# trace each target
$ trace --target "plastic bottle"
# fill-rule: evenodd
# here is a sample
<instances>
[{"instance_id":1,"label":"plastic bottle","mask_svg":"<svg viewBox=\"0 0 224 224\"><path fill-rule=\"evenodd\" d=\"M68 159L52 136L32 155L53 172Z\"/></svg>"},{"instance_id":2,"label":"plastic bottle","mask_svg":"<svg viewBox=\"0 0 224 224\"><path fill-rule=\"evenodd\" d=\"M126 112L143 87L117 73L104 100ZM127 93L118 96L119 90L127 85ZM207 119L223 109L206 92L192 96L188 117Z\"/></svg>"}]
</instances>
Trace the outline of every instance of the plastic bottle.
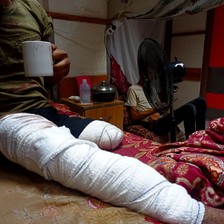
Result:
<instances>
[{"instance_id":1,"label":"plastic bottle","mask_svg":"<svg viewBox=\"0 0 224 224\"><path fill-rule=\"evenodd\" d=\"M80 102L83 103L90 103L90 88L89 84L88 84L86 79L83 79L81 84L80 85Z\"/></svg>"}]
</instances>

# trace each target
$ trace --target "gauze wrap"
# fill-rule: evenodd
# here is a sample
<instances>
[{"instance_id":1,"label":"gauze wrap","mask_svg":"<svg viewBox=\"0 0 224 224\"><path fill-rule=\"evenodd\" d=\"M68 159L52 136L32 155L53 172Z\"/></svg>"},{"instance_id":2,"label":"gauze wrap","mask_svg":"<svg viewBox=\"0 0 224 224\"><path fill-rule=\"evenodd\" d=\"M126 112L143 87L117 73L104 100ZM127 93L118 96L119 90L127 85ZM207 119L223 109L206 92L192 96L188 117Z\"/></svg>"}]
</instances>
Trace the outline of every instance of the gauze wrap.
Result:
<instances>
[{"instance_id":1,"label":"gauze wrap","mask_svg":"<svg viewBox=\"0 0 224 224\"><path fill-rule=\"evenodd\" d=\"M102 149L108 150L112 150L118 146L122 140L123 136L123 132L120 129L113 125L107 122L98 120L95 120L93 121L85 127L85 128L81 133L78 138L83 140L87 140L95 143Z\"/></svg>"},{"instance_id":2,"label":"gauze wrap","mask_svg":"<svg viewBox=\"0 0 224 224\"><path fill-rule=\"evenodd\" d=\"M147 165L134 158L121 156L116 154L99 149L97 145L88 141L76 139L72 136L67 128L63 127L57 127L49 121L37 115L22 113L8 115L0 119L0 151L10 160L23 166L28 169L41 175L47 179L57 181L65 186L81 191L117 206L124 206L133 210L153 217L163 222L175 224L197 224L202 223L205 208L203 204L191 198L183 187L170 183L166 179L153 169Z\"/></svg>"}]
</instances>

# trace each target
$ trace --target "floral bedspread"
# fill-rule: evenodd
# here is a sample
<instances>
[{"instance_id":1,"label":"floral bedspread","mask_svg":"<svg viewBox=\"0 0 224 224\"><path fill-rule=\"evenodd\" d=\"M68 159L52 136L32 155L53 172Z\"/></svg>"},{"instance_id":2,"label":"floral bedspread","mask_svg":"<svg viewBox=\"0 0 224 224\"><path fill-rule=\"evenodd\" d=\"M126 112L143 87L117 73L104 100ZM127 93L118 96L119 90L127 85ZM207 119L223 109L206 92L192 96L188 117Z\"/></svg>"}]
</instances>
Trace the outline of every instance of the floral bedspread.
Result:
<instances>
[{"instance_id":1,"label":"floral bedspread","mask_svg":"<svg viewBox=\"0 0 224 224\"><path fill-rule=\"evenodd\" d=\"M208 205L215 207L224 207L224 117L210 121L207 130L198 131L192 134L187 141L163 144L151 141L151 140L138 136L128 132L125 132L125 136L119 147L113 152L126 156L134 157L149 165L155 169L169 180L182 186L196 199ZM58 110L58 112L67 113L69 116L72 113L64 104L53 104Z\"/></svg>"},{"instance_id":2,"label":"floral bedspread","mask_svg":"<svg viewBox=\"0 0 224 224\"><path fill-rule=\"evenodd\" d=\"M125 151L117 150L117 153L125 155L130 155L135 157L154 168L169 180L183 186L194 198L208 205L215 207L223 207L224 203L224 118L220 118L210 122L207 130L194 132L187 141L181 142L163 144L153 143L147 147L143 146L147 144L147 140L135 139L131 136L128 138L129 134L127 132L127 136L125 139L125 144L121 147L128 149ZM132 151L134 147L136 150Z\"/></svg>"}]
</instances>

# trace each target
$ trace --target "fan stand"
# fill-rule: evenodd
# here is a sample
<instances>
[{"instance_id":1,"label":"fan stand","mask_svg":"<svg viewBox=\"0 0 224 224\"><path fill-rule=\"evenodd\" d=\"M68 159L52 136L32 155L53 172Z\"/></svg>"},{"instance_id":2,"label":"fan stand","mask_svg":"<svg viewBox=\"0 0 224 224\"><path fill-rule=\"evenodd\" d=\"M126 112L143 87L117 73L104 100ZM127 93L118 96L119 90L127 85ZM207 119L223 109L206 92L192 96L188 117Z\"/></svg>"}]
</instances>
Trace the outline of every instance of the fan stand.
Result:
<instances>
[{"instance_id":1,"label":"fan stand","mask_svg":"<svg viewBox=\"0 0 224 224\"><path fill-rule=\"evenodd\" d=\"M175 58L175 62L173 65L174 65L176 66L174 67L178 69L174 70L171 69L171 78L170 76L171 83L172 89L171 87L170 98L170 107L171 123L170 140L172 142L176 142L176 126L174 112L173 101L174 103L174 92L177 91L178 86L174 86L174 84L178 83L183 81L183 76L185 75L184 71L183 67L184 69L183 63L182 65L178 62L177 62L177 58ZM176 62L180 64L177 64L175 65ZM181 67L182 69L182 70L180 69ZM175 74L175 79L174 77ZM172 66L172 62L171 64Z\"/></svg>"},{"instance_id":2,"label":"fan stand","mask_svg":"<svg viewBox=\"0 0 224 224\"><path fill-rule=\"evenodd\" d=\"M176 142L176 126L175 121L174 110L173 106L174 98L173 92L174 93L173 89L171 87L171 97L170 101L171 100L170 104L170 108L171 122L171 126L170 137L170 141L172 142Z\"/></svg>"}]
</instances>

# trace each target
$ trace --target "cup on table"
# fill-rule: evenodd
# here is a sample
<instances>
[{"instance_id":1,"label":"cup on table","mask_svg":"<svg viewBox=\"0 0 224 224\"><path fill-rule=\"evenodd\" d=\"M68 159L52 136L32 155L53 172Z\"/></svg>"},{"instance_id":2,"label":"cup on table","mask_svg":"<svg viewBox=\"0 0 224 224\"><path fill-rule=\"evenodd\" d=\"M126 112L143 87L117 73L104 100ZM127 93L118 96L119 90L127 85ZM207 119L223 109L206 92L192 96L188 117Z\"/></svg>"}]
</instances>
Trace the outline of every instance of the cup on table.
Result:
<instances>
[{"instance_id":1,"label":"cup on table","mask_svg":"<svg viewBox=\"0 0 224 224\"><path fill-rule=\"evenodd\" d=\"M23 43L22 41L23 56L24 68L25 76L29 77L48 76L53 76L53 66L52 51L52 47L50 42L42 41L24 41Z\"/></svg>"}]
</instances>

